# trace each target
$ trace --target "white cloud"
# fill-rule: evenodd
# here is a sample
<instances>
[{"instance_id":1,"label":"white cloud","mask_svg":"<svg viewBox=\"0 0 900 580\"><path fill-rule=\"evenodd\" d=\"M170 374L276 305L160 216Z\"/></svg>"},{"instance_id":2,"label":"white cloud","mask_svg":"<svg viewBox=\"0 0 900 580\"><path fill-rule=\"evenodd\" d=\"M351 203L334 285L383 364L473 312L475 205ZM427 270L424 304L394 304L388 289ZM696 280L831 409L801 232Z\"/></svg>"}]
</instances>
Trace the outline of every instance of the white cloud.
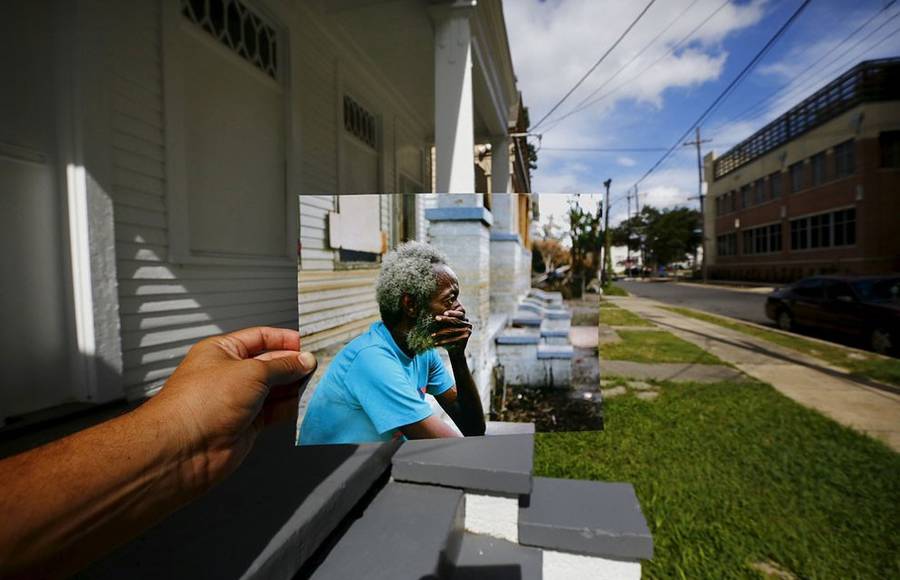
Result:
<instances>
[{"instance_id":1,"label":"white cloud","mask_svg":"<svg viewBox=\"0 0 900 580\"><path fill-rule=\"evenodd\" d=\"M720 78L728 56L720 45L727 36L757 23L763 15L768 0L729 3L708 22L687 45L670 55L665 55L704 18L722 5L721 0L668 0L654 5L623 41L551 118L568 111L603 84L665 28L671 25L641 56L598 92L597 96L613 91L608 98L556 125L542 140L545 147L610 147L634 145L627 134L619 134L610 127L610 114L617 104L627 101L648 104L658 109L665 109L664 92L670 89L695 87ZM643 9L643 4L627 0L572 0L540 2L536 0L509 0L503 3L514 67L526 106L530 108L532 124L536 123L609 47ZM600 169L594 157L556 151L539 151L539 169L533 174L534 191L571 193L602 190L595 178ZM552 213L558 217L566 208L566 195L541 197L542 216ZM675 193L667 194L666 189L684 193L682 185L658 184L648 191L649 198L667 203L675 198ZM624 156L604 163L625 168L636 167L636 159ZM659 58L659 63L645 73L629 80ZM617 183L626 183L626 177L615 176ZM546 131L551 126L548 122L537 130Z\"/></svg>"}]
</instances>

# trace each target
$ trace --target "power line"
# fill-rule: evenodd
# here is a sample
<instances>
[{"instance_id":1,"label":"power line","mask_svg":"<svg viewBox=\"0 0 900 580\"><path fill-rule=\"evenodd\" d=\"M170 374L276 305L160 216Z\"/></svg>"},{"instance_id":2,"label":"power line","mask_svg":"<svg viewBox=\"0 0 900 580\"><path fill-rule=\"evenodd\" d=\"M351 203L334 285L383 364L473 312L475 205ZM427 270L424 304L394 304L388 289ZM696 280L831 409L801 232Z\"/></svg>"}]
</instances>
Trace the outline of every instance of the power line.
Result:
<instances>
[{"instance_id":1,"label":"power line","mask_svg":"<svg viewBox=\"0 0 900 580\"><path fill-rule=\"evenodd\" d=\"M675 142L659 160L638 179L632 187L636 187L663 163L696 127L702 124L705 119L714 111L716 107L728 97L737 86L750 72L784 34L793 23L806 8L812 0L804 0L801 4L788 19L757 53L752 59L706 109L698 118Z\"/></svg>"},{"instance_id":2,"label":"power line","mask_svg":"<svg viewBox=\"0 0 900 580\"><path fill-rule=\"evenodd\" d=\"M738 114L727 119L712 129L713 134L729 124L741 120L752 120L766 113L765 106L786 89L794 87L788 91L787 95L805 91L820 82L820 79L814 78L805 80L798 86L798 80L814 72L816 66L842 46L879 16L895 4L897 0L891 0L840 42L825 53L799 75L781 86L767 97ZM862 38L819 70L826 70L844 57L894 19L900 15L900 10ZM863 51L855 59L872 50L886 40L894 36L893 32ZM761 113L755 113L758 109Z\"/></svg>"},{"instance_id":3,"label":"power line","mask_svg":"<svg viewBox=\"0 0 900 580\"><path fill-rule=\"evenodd\" d=\"M593 91L581 100L574 108L578 108L593 97L605 87L653 45L655 44L657 40L679 21L696 5L699 0L694 0L687 8L679 13L677 17L673 20L650 40L643 48L634 55L611 76Z\"/></svg>"},{"instance_id":4,"label":"power line","mask_svg":"<svg viewBox=\"0 0 900 580\"><path fill-rule=\"evenodd\" d=\"M539 126L579 87L620 43L636 24L639 22L656 0L651 0L613 44L560 100L530 129L533 131Z\"/></svg>"},{"instance_id":5,"label":"power line","mask_svg":"<svg viewBox=\"0 0 900 580\"><path fill-rule=\"evenodd\" d=\"M573 115L590 107L617 92L637 79L664 59L673 54L685 44L708 22L730 3L730 0L725 0L718 7L696 26L667 52L662 55L639 72L605 93L583 105L578 106L562 116L554 120L552 126L542 133L547 133L560 123L563 120Z\"/></svg>"}]
</instances>

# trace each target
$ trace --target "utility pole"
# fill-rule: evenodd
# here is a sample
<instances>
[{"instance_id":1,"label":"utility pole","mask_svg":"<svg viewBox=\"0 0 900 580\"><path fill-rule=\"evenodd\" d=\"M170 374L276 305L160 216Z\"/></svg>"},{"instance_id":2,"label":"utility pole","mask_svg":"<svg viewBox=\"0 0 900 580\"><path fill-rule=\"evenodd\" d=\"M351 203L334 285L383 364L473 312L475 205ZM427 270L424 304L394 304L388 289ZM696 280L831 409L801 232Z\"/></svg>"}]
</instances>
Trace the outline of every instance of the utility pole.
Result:
<instances>
[{"instance_id":1,"label":"utility pole","mask_svg":"<svg viewBox=\"0 0 900 580\"><path fill-rule=\"evenodd\" d=\"M630 271L632 267L631 262L630 242L631 244L630 228L626 242L626 246L627 258L626 260L628 272L626 272L626 277L630 276ZM626 223L631 217L631 201L632 193L630 188L626 196L627 202L627 208Z\"/></svg>"},{"instance_id":2,"label":"utility pole","mask_svg":"<svg viewBox=\"0 0 900 580\"><path fill-rule=\"evenodd\" d=\"M611 238L609 230L610 200L609 193L612 178L608 178L603 184L605 188L604 217L604 254L601 263L601 270L600 283L601 289L604 285L609 283L609 271L606 265L611 264L610 251L610 246Z\"/></svg>"},{"instance_id":3,"label":"utility pole","mask_svg":"<svg viewBox=\"0 0 900 580\"><path fill-rule=\"evenodd\" d=\"M707 269L705 220L704 209L703 178L703 169L701 153L701 144L711 142L710 138L702 141L699 124L695 132L695 140L685 142L683 146L695 146L697 155L698 177L698 195L700 215L702 247L703 251L701 270L704 283L708 281ZM695 264L696 262L696 252L695 254Z\"/></svg>"}]
</instances>

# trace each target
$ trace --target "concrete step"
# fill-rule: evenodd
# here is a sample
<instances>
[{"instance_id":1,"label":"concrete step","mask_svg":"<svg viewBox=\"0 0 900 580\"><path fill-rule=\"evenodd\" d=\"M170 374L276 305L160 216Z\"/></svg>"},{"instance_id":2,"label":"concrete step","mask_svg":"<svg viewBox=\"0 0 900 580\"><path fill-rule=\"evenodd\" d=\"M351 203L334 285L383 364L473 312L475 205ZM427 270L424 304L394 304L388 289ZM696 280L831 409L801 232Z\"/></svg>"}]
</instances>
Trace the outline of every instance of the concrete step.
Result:
<instances>
[{"instance_id":1,"label":"concrete step","mask_svg":"<svg viewBox=\"0 0 900 580\"><path fill-rule=\"evenodd\" d=\"M539 344L537 350L537 359L562 359L567 360L573 358L574 350L571 345L543 344Z\"/></svg>"},{"instance_id":2,"label":"concrete step","mask_svg":"<svg viewBox=\"0 0 900 580\"><path fill-rule=\"evenodd\" d=\"M537 344L541 341L542 335L541 330L532 326L527 327L509 327L504 329L495 339L496 344L501 345L524 345Z\"/></svg>"},{"instance_id":3,"label":"concrete step","mask_svg":"<svg viewBox=\"0 0 900 580\"><path fill-rule=\"evenodd\" d=\"M522 327L540 327L542 319L542 316L530 311L521 309L516 311L511 321L513 326Z\"/></svg>"},{"instance_id":4,"label":"concrete step","mask_svg":"<svg viewBox=\"0 0 900 580\"><path fill-rule=\"evenodd\" d=\"M540 327L543 336L545 331L549 332L551 331L568 333L571 326L571 318L564 318L562 319L547 319L542 321Z\"/></svg>"},{"instance_id":5,"label":"concrete step","mask_svg":"<svg viewBox=\"0 0 900 580\"><path fill-rule=\"evenodd\" d=\"M461 490L391 481L382 489L365 510L362 516L351 525L309 577L314 580L344 580L354 578L378 580L394 580L398 578L449 578L458 559L464 532L465 500Z\"/></svg>"},{"instance_id":6,"label":"concrete step","mask_svg":"<svg viewBox=\"0 0 900 580\"><path fill-rule=\"evenodd\" d=\"M543 559L541 550L523 546L505 540L482 534L466 533L463 537L460 553L449 577L453 580L542 580Z\"/></svg>"},{"instance_id":7,"label":"concrete step","mask_svg":"<svg viewBox=\"0 0 900 580\"><path fill-rule=\"evenodd\" d=\"M532 288L527 295L535 297L548 302L563 304L562 294L559 292L550 292L537 288Z\"/></svg>"},{"instance_id":8,"label":"concrete step","mask_svg":"<svg viewBox=\"0 0 900 580\"><path fill-rule=\"evenodd\" d=\"M448 439L414 440L406 441L392 458L392 477L399 481L447 486L473 491L515 495L529 493L531 488L534 436L530 434L519 434Z\"/></svg>"},{"instance_id":9,"label":"concrete step","mask_svg":"<svg viewBox=\"0 0 900 580\"><path fill-rule=\"evenodd\" d=\"M653 558L653 542L634 490L632 484L548 478L533 478L533 486L527 504L520 507L518 519L519 542L525 545L604 558L635 561Z\"/></svg>"}]
</instances>

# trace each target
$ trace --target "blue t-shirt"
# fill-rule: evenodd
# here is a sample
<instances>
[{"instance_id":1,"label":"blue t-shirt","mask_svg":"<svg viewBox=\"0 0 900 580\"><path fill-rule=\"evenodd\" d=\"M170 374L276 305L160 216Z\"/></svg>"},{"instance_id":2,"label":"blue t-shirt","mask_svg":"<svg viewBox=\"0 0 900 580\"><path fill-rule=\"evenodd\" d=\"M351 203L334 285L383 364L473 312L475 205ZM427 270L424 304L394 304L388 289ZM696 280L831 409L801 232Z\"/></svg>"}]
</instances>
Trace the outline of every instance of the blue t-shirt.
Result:
<instances>
[{"instance_id":1,"label":"blue t-shirt","mask_svg":"<svg viewBox=\"0 0 900 580\"><path fill-rule=\"evenodd\" d=\"M399 347L383 323L377 321L364 333L347 344L332 361L312 396L300 430L298 443L302 445L388 441L399 434L399 427L423 420L432 414L432 409L425 397L426 393L436 397L453 386L454 382L434 348L409 358Z\"/></svg>"}]
</instances>

